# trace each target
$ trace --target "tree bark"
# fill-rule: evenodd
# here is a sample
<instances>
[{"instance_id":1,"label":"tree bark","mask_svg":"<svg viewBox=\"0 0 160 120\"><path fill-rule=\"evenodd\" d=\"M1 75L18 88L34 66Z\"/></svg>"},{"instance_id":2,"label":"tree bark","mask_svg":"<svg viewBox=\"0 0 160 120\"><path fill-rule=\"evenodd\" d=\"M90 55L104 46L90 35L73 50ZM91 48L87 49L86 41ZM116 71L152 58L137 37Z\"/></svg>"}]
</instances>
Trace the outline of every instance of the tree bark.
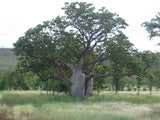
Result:
<instances>
[{"instance_id":1,"label":"tree bark","mask_svg":"<svg viewBox=\"0 0 160 120\"><path fill-rule=\"evenodd\" d=\"M118 76L114 76L115 88L115 94L117 94L119 89L119 81L120 77Z\"/></svg>"},{"instance_id":2,"label":"tree bark","mask_svg":"<svg viewBox=\"0 0 160 120\"><path fill-rule=\"evenodd\" d=\"M81 73L83 72L77 68L74 68L71 78L71 84L72 82L71 89L71 95L78 98L83 99L85 96L85 74Z\"/></svg>"},{"instance_id":3,"label":"tree bark","mask_svg":"<svg viewBox=\"0 0 160 120\"><path fill-rule=\"evenodd\" d=\"M140 92L140 87L138 87L138 91L137 95L139 96Z\"/></svg>"},{"instance_id":4,"label":"tree bark","mask_svg":"<svg viewBox=\"0 0 160 120\"><path fill-rule=\"evenodd\" d=\"M116 81L115 80L116 84L115 82L116 89L115 95L116 94L118 93L119 85L119 80L118 79L115 79Z\"/></svg>"},{"instance_id":5,"label":"tree bark","mask_svg":"<svg viewBox=\"0 0 160 120\"><path fill-rule=\"evenodd\" d=\"M93 89L93 78L91 78L87 80L86 79L86 83L85 88L86 86L85 91L85 95L87 96L91 96Z\"/></svg>"}]
</instances>

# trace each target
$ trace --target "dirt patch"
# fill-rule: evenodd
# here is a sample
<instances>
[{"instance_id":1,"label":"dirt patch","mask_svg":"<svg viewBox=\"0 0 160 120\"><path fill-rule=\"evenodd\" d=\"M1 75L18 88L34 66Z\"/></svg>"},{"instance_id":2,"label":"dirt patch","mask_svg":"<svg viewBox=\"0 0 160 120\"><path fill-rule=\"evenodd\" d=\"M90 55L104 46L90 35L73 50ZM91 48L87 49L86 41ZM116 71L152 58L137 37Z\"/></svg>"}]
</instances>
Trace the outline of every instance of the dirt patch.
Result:
<instances>
[{"instance_id":1,"label":"dirt patch","mask_svg":"<svg viewBox=\"0 0 160 120\"><path fill-rule=\"evenodd\" d=\"M15 116L13 114L5 113L0 113L0 120L15 120L13 116ZM25 118L27 120L43 120L41 119L31 118L31 116L27 113L23 115L20 115L18 120L21 120L22 117L22 119ZM16 118L16 120L17 120L17 119Z\"/></svg>"},{"instance_id":2,"label":"dirt patch","mask_svg":"<svg viewBox=\"0 0 160 120\"><path fill-rule=\"evenodd\" d=\"M159 114L160 116L160 108L156 108L158 109L155 109L153 113L155 114Z\"/></svg>"},{"instance_id":3,"label":"dirt patch","mask_svg":"<svg viewBox=\"0 0 160 120\"><path fill-rule=\"evenodd\" d=\"M0 120L15 120L13 118L9 118L7 114L3 113L0 113Z\"/></svg>"}]
</instances>

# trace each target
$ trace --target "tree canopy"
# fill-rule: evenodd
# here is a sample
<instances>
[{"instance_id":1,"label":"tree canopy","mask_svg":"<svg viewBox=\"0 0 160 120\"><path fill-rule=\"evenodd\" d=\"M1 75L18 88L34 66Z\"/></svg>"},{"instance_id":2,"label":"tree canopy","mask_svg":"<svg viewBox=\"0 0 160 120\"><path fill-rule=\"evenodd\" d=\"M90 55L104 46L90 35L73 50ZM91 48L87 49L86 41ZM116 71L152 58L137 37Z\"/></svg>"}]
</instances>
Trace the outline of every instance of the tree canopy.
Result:
<instances>
[{"instance_id":1,"label":"tree canopy","mask_svg":"<svg viewBox=\"0 0 160 120\"><path fill-rule=\"evenodd\" d=\"M74 3L65 3L65 7L61 8L64 10L65 14L64 16L58 16L54 19L50 21L46 21L27 31L24 36L20 37L14 45L15 54L19 56L19 62L26 71L31 71L37 75L43 80L53 79L57 79L63 81L67 85L71 85L71 95L81 98L85 97L85 90L88 89L84 87L88 79L95 77L118 76L129 75L137 74L141 69L142 65L139 61L135 54L138 52L134 49L133 44L129 42L127 37L124 35L122 30L126 28L127 24L118 14L109 12L106 8L102 7L102 8L96 11L95 7L91 4L83 2L76 2ZM119 73L112 71L106 61L110 61L110 64L118 64L120 68L125 68ZM100 73L95 73L95 69L98 67L105 70Z\"/></svg>"},{"instance_id":2,"label":"tree canopy","mask_svg":"<svg viewBox=\"0 0 160 120\"><path fill-rule=\"evenodd\" d=\"M158 12L156 16L156 18L152 18L150 22L145 22L141 25L143 26L147 29L146 30L149 34L150 39L152 39L154 37L160 37L160 13Z\"/></svg>"}]
</instances>

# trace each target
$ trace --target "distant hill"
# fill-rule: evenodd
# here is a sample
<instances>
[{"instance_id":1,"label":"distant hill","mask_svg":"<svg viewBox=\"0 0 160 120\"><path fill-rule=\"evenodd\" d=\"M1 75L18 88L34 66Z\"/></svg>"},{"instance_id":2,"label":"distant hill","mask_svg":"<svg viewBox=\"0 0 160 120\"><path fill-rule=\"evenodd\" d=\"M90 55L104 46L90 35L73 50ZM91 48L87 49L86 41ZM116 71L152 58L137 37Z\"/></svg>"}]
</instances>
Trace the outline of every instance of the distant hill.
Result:
<instances>
[{"instance_id":1,"label":"distant hill","mask_svg":"<svg viewBox=\"0 0 160 120\"><path fill-rule=\"evenodd\" d=\"M7 48L0 48L0 72L3 72L7 70L13 70L17 62L16 56L15 56L13 51L11 50L13 49Z\"/></svg>"}]
</instances>

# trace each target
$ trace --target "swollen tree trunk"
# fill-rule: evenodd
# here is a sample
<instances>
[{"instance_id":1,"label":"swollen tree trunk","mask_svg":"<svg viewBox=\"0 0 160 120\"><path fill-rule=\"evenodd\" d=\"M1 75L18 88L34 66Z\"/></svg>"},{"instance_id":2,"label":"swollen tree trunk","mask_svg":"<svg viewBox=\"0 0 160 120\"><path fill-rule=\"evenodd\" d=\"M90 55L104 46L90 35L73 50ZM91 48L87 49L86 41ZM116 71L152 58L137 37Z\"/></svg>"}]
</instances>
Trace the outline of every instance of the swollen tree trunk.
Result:
<instances>
[{"instance_id":1,"label":"swollen tree trunk","mask_svg":"<svg viewBox=\"0 0 160 120\"><path fill-rule=\"evenodd\" d=\"M78 98L83 99L85 96L85 74L81 73L83 72L77 68L74 68L71 78L71 84L72 82L71 89L71 95Z\"/></svg>"},{"instance_id":2,"label":"swollen tree trunk","mask_svg":"<svg viewBox=\"0 0 160 120\"><path fill-rule=\"evenodd\" d=\"M86 81L85 90L85 94L86 96L90 96L92 94L93 88L93 79L91 78L87 80Z\"/></svg>"}]
</instances>

